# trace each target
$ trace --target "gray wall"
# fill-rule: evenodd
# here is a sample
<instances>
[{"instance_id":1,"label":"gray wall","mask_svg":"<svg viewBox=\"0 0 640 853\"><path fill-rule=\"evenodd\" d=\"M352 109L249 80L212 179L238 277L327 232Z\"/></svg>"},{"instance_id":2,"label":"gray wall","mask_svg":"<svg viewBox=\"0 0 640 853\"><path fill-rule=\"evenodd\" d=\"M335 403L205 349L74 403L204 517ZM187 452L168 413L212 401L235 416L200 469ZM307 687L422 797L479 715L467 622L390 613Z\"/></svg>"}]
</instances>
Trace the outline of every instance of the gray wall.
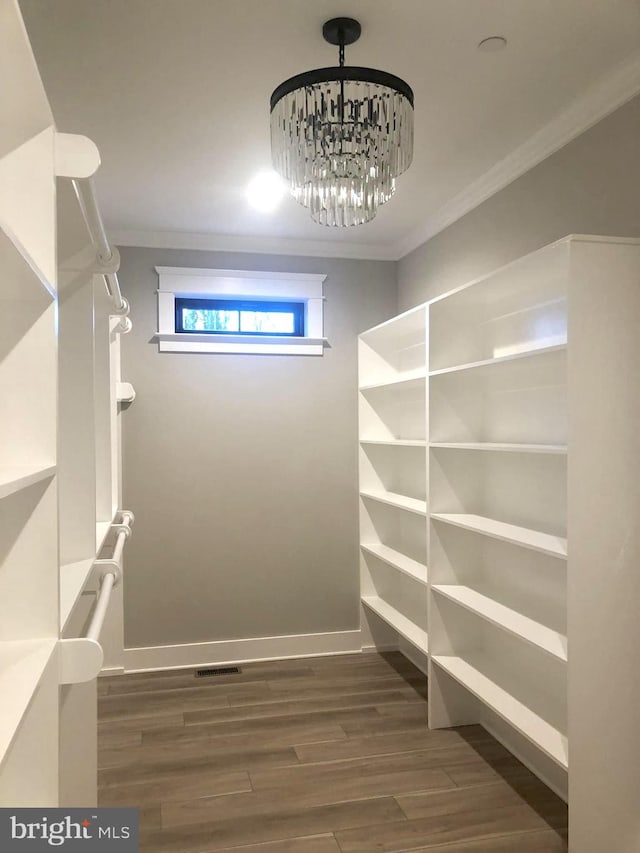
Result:
<instances>
[{"instance_id":1,"label":"gray wall","mask_svg":"<svg viewBox=\"0 0 640 853\"><path fill-rule=\"evenodd\" d=\"M640 96L631 101L400 261L398 270L399 302L401 310L414 306L570 233L587 233L620 236L640 237Z\"/></svg>"},{"instance_id":2,"label":"gray wall","mask_svg":"<svg viewBox=\"0 0 640 853\"><path fill-rule=\"evenodd\" d=\"M125 588L125 646L130 647L356 629L359 624L359 580L357 534L357 333L397 313L396 265L392 263L123 248L120 278L132 306L133 332L123 338L123 379L133 382L138 397L124 414L124 505L136 512L135 534L127 548ZM156 265L325 273L325 331L331 346L322 357L160 353L150 339L156 329Z\"/></svg>"}]
</instances>

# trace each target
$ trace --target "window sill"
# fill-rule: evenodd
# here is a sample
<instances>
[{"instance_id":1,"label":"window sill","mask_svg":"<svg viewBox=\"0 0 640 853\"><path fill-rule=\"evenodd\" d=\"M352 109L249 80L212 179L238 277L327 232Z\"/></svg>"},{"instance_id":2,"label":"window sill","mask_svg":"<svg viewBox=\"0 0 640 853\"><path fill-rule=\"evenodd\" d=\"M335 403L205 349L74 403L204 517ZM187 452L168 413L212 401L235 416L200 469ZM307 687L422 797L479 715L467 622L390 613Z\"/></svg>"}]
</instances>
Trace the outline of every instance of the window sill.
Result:
<instances>
[{"instance_id":1,"label":"window sill","mask_svg":"<svg viewBox=\"0 0 640 853\"><path fill-rule=\"evenodd\" d=\"M327 338L240 335L184 333L156 333L151 340L158 343L160 352L231 353L289 355L297 354L321 356L325 347L329 346Z\"/></svg>"}]
</instances>

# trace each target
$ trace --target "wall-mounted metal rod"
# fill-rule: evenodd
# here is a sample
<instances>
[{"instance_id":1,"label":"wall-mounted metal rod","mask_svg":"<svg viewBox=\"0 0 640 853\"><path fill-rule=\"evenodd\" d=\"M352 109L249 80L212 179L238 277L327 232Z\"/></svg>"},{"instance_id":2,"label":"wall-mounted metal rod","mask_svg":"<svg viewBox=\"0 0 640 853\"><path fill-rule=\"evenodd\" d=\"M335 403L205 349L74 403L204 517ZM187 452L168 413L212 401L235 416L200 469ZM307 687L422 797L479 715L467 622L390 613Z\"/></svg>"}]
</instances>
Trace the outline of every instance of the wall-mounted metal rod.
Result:
<instances>
[{"instance_id":1,"label":"wall-mounted metal rod","mask_svg":"<svg viewBox=\"0 0 640 853\"><path fill-rule=\"evenodd\" d=\"M116 543L114 547L113 554L111 560L119 565L121 564L122 560L124 546L128 536L127 532L125 530L121 530L118 534L116 539Z\"/></svg>"},{"instance_id":2,"label":"wall-mounted metal rod","mask_svg":"<svg viewBox=\"0 0 640 853\"><path fill-rule=\"evenodd\" d=\"M97 598L91 621L86 635L87 639L98 641L103 625L110 599L112 590L116 580L115 573L109 572L103 576Z\"/></svg>"},{"instance_id":3,"label":"wall-mounted metal rod","mask_svg":"<svg viewBox=\"0 0 640 853\"><path fill-rule=\"evenodd\" d=\"M114 253L108 239L106 231L98 205L94 182L92 178L72 180L73 185L83 217L93 244L96 248L98 262L106 266L113 258ZM128 304L122 295L116 271L110 271L103 274L108 293L114 302L116 313L128 314Z\"/></svg>"}]
</instances>

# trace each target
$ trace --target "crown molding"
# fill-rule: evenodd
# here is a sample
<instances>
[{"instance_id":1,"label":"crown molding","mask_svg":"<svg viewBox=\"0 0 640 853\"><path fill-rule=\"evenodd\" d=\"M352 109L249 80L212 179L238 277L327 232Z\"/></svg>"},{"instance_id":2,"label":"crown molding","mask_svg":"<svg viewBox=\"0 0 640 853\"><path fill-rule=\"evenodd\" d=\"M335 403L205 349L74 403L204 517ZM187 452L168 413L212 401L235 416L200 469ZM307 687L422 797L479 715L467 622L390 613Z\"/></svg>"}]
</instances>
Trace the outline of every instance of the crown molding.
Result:
<instances>
[{"instance_id":1,"label":"crown molding","mask_svg":"<svg viewBox=\"0 0 640 853\"><path fill-rule=\"evenodd\" d=\"M528 171L631 99L640 92L640 50L617 66L607 75L574 100L567 109L560 113L549 123L463 190L395 245L396 257L400 259L430 239Z\"/></svg>"},{"instance_id":2,"label":"crown molding","mask_svg":"<svg viewBox=\"0 0 640 853\"><path fill-rule=\"evenodd\" d=\"M166 249L177 249L299 256L330 258L396 261L397 255L395 247L389 244L378 244L350 243L338 241L323 241L253 236L222 235L173 231L157 231L109 229L109 238L114 245Z\"/></svg>"}]
</instances>

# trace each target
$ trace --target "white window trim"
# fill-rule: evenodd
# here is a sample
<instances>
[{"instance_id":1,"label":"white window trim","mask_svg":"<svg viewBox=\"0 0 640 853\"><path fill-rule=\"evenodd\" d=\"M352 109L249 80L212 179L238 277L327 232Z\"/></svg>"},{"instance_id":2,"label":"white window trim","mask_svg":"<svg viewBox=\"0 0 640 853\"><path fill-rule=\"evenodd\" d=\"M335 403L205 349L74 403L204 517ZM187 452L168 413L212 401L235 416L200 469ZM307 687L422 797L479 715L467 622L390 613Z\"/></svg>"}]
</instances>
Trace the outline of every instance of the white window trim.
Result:
<instances>
[{"instance_id":1,"label":"white window trim","mask_svg":"<svg viewBox=\"0 0 640 853\"><path fill-rule=\"evenodd\" d=\"M166 267L155 267L159 278L158 301L158 332L155 337L161 352L176 352L322 355L327 342L323 330L323 285L326 275ZM217 299L250 298L305 302L305 337L258 336L175 333L175 295L199 297L205 296Z\"/></svg>"}]
</instances>

